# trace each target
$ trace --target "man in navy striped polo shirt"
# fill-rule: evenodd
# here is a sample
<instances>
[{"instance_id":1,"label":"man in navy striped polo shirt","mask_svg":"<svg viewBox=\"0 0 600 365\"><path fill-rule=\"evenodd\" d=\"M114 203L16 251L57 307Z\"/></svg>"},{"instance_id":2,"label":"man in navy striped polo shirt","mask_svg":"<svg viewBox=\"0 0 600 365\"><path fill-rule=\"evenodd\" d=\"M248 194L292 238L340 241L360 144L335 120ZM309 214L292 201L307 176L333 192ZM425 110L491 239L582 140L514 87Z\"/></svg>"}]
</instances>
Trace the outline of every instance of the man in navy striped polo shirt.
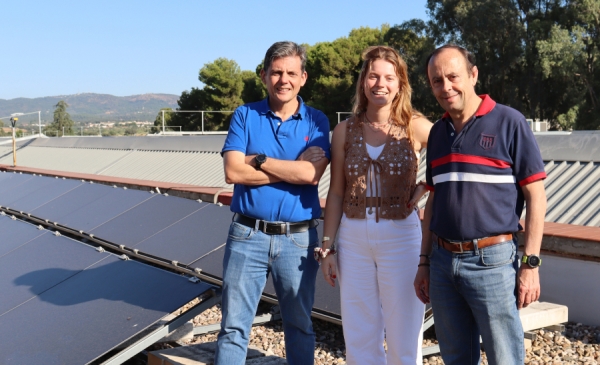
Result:
<instances>
[{"instance_id":1,"label":"man in navy striped polo shirt","mask_svg":"<svg viewBox=\"0 0 600 365\"><path fill-rule=\"evenodd\" d=\"M434 311L436 332L445 365L480 364L480 335L490 365L518 365L524 362L524 336L518 310L537 300L540 294L539 271L539 258L546 204L543 180L546 176L538 146L524 116L514 109L497 103L488 95L477 95L475 91L478 73L473 56L463 47L448 44L435 50L427 60L427 74L435 97L446 112L430 131L427 155L427 186L430 191L423 222L422 254L415 282L416 295L425 303L431 302ZM525 201L527 205L523 264L519 267L515 232L523 228L518 224Z\"/></svg>"}]
</instances>

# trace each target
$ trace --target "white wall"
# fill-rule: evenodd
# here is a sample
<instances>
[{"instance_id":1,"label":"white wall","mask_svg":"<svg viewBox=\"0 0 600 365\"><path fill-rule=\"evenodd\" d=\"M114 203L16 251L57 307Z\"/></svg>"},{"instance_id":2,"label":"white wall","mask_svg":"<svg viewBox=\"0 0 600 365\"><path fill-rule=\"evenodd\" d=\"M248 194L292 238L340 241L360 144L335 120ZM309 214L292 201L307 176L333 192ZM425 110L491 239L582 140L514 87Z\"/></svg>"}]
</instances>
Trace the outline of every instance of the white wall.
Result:
<instances>
[{"instance_id":1,"label":"white wall","mask_svg":"<svg viewBox=\"0 0 600 365\"><path fill-rule=\"evenodd\" d=\"M542 264L540 268L541 292L540 301L566 305L569 311L569 321L582 323L588 325L600 326L600 263L542 254Z\"/></svg>"}]
</instances>

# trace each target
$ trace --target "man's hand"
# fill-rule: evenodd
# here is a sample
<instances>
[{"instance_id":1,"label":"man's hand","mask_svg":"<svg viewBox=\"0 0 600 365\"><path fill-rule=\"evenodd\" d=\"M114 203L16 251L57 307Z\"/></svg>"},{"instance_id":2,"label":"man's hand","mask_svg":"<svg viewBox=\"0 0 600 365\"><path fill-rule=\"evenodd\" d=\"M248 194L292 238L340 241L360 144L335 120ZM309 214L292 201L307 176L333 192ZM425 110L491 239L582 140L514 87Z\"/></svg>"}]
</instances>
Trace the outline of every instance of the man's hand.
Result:
<instances>
[{"instance_id":1,"label":"man's hand","mask_svg":"<svg viewBox=\"0 0 600 365\"><path fill-rule=\"evenodd\" d=\"M323 149L321 147L317 146L312 146L307 149L298 157L297 161L302 161L315 162L320 160L325 157L325 153Z\"/></svg>"},{"instance_id":2,"label":"man's hand","mask_svg":"<svg viewBox=\"0 0 600 365\"><path fill-rule=\"evenodd\" d=\"M430 303L429 292L430 277L429 266L419 266L414 282L414 286L416 294L420 301L426 304Z\"/></svg>"},{"instance_id":3,"label":"man's hand","mask_svg":"<svg viewBox=\"0 0 600 365\"><path fill-rule=\"evenodd\" d=\"M547 203L542 179L523 186L522 190L525 197L527 207L525 221L525 239L523 251L523 255L539 255L542 241L543 234L544 220ZM531 303L538 300L540 295L540 291L539 268L532 268L526 264L522 264L519 270L518 277L518 308L526 307Z\"/></svg>"},{"instance_id":4,"label":"man's hand","mask_svg":"<svg viewBox=\"0 0 600 365\"><path fill-rule=\"evenodd\" d=\"M518 308L520 309L526 307L530 304L538 300L540 296L540 291L539 268L531 268L524 263L519 270L518 277L518 282L519 286L518 291Z\"/></svg>"}]
</instances>

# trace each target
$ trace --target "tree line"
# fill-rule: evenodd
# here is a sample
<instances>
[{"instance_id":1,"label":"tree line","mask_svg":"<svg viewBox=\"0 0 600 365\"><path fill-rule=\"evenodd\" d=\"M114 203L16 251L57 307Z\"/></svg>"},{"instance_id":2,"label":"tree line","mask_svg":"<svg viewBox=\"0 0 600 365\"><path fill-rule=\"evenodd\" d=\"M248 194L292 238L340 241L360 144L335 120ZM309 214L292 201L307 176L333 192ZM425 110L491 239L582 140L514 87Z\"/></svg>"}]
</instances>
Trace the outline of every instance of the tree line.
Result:
<instances>
[{"instance_id":1,"label":"tree line","mask_svg":"<svg viewBox=\"0 0 600 365\"><path fill-rule=\"evenodd\" d=\"M308 79L300 94L306 103L325 112L333 126L338 120L337 112L350 111L357 78L361 67L361 52L370 45L388 45L398 50L408 64L414 107L434 121L443 113L431 93L426 75L426 57L438 46L449 42L462 45L474 54L479 72L477 91L481 94L489 94L497 101L517 109L528 118L548 121L552 129L563 130L575 129L586 130L600 129L600 102L597 92L600 86L600 0L427 0L428 20L414 19L395 26L384 25L375 29L366 27L352 30L348 36L329 42L306 45ZM258 75L262 66L262 59L255 70L242 70L234 60L219 58L201 67L198 78L205 86L183 92L178 102L180 110L233 110L241 104L260 100L267 94ZM190 132L202 129L200 113L165 113L165 123ZM227 130L230 114L214 114L204 115L205 130ZM158 114L155 125L162 126L162 113Z\"/></svg>"}]
</instances>

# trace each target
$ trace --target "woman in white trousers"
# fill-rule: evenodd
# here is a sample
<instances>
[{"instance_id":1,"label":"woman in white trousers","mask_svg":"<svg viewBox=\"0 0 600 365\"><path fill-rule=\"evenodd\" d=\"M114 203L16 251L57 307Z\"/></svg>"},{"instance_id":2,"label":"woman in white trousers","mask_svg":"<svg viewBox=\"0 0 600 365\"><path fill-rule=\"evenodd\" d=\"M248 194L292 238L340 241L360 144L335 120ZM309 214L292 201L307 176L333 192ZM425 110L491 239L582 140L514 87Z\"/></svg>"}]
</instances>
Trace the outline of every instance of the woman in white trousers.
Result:
<instances>
[{"instance_id":1,"label":"woman in white trousers","mask_svg":"<svg viewBox=\"0 0 600 365\"><path fill-rule=\"evenodd\" d=\"M354 99L353 116L335 127L332 140L331 183L326 204L323 244L318 252L325 280L334 287L336 278L340 283L343 330L346 346L346 360L349 365L382 365L421 364L422 329L424 306L414 294L413 280L417 270L421 241L420 219L414 206L425 192L423 184L416 182L419 153L426 145L431 123L419 113L412 110L406 64L394 49L388 47L368 47L363 54L363 64ZM387 345L387 354L384 348L384 338Z\"/></svg>"}]
</instances>

